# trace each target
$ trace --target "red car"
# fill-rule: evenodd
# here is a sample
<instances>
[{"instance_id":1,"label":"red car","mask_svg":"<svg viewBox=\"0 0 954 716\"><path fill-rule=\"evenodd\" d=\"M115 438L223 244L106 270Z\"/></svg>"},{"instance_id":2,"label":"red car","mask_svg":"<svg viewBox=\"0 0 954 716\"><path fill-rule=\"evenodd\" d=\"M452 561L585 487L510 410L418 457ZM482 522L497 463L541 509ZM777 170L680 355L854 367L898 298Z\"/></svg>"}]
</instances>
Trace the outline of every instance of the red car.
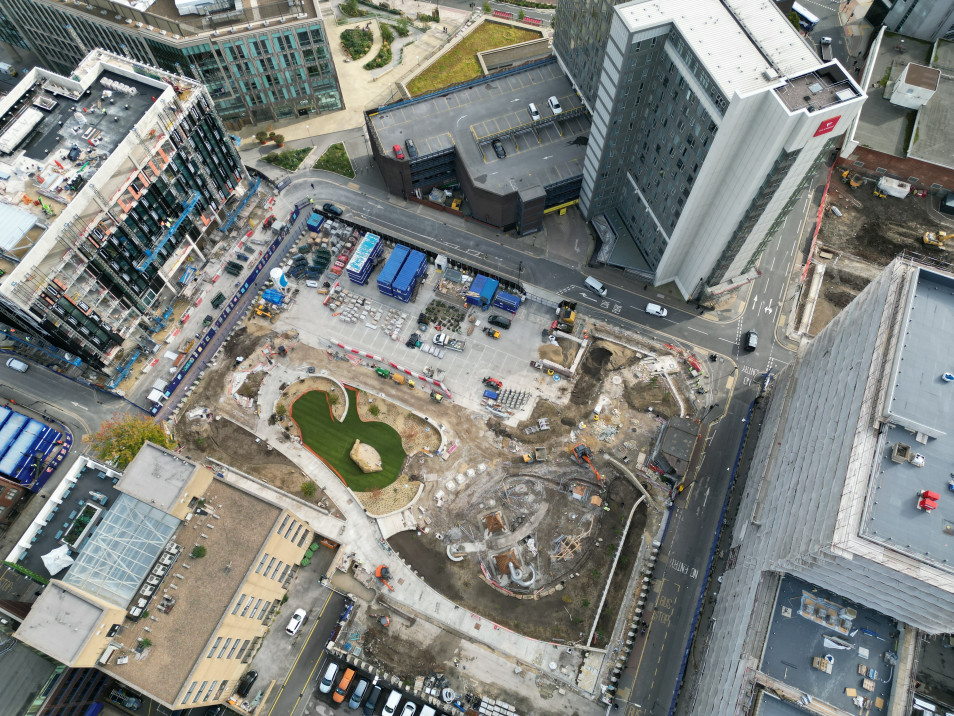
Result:
<instances>
[{"instance_id":1,"label":"red car","mask_svg":"<svg viewBox=\"0 0 954 716\"><path fill-rule=\"evenodd\" d=\"M393 149L394 153L397 159L402 160L405 158L402 148L399 144L394 144Z\"/></svg>"}]
</instances>

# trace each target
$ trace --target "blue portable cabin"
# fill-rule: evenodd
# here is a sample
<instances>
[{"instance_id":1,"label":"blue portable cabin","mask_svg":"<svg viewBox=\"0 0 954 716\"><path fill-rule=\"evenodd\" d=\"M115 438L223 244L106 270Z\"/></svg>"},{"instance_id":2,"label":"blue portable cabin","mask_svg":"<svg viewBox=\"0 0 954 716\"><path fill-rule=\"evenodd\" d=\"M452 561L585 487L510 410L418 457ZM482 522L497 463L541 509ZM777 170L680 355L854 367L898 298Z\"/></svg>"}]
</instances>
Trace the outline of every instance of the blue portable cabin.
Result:
<instances>
[{"instance_id":1,"label":"blue portable cabin","mask_svg":"<svg viewBox=\"0 0 954 716\"><path fill-rule=\"evenodd\" d=\"M409 302L417 282L426 270L427 263L426 254L417 250L411 250L400 272L393 282L393 296L404 302Z\"/></svg>"},{"instance_id":2,"label":"blue portable cabin","mask_svg":"<svg viewBox=\"0 0 954 716\"><path fill-rule=\"evenodd\" d=\"M316 211L307 219L307 227L310 232L318 232L325 220L324 216Z\"/></svg>"},{"instance_id":3,"label":"blue portable cabin","mask_svg":"<svg viewBox=\"0 0 954 716\"><path fill-rule=\"evenodd\" d=\"M393 283L395 279L400 272L410 252L409 247L402 245L396 245L381 271L378 278L378 286L379 292L385 295L393 296Z\"/></svg>"},{"instance_id":4,"label":"blue portable cabin","mask_svg":"<svg viewBox=\"0 0 954 716\"><path fill-rule=\"evenodd\" d=\"M497 292L492 304L495 307L515 314L521 303L521 300L518 296L502 291Z\"/></svg>"},{"instance_id":5,"label":"blue portable cabin","mask_svg":"<svg viewBox=\"0 0 954 716\"><path fill-rule=\"evenodd\" d=\"M499 284L498 280L482 275L478 274L472 283L466 295L466 303L478 306L485 309L491 305Z\"/></svg>"},{"instance_id":6,"label":"blue portable cabin","mask_svg":"<svg viewBox=\"0 0 954 716\"><path fill-rule=\"evenodd\" d=\"M352 283L366 285L378 257L383 253L383 247L380 237L368 232L363 239L359 242L346 266L346 271Z\"/></svg>"}]
</instances>

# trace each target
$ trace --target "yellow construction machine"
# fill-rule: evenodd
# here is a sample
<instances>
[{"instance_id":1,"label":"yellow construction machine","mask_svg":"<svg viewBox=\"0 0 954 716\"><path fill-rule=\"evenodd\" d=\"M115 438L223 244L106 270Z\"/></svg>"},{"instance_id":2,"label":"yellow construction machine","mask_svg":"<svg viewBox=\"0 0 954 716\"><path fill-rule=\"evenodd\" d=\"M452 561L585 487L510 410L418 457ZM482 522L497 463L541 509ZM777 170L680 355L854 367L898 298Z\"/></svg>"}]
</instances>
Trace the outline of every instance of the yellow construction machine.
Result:
<instances>
[{"instance_id":1,"label":"yellow construction machine","mask_svg":"<svg viewBox=\"0 0 954 716\"><path fill-rule=\"evenodd\" d=\"M942 232L925 232L923 236L923 243L929 245L943 247L946 241L954 238L954 232Z\"/></svg>"}]
</instances>

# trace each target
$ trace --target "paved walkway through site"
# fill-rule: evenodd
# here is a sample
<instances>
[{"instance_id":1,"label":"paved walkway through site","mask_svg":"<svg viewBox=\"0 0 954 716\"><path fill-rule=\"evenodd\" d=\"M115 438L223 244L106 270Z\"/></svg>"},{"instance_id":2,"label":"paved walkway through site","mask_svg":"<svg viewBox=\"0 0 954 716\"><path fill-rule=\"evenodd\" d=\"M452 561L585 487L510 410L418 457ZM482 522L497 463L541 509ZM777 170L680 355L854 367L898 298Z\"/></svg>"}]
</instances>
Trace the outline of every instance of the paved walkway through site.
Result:
<instances>
[{"instance_id":1,"label":"paved walkway through site","mask_svg":"<svg viewBox=\"0 0 954 716\"><path fill-rule=\"evenodd\" d=\"M602 713L600 707L577 690L573 681L577 670L579 653L568 654L566 648L520 635L459 607L420 579L384 541L376 521L369 518L352 492L308 449L280 438L280 427L268 425L268 411L264 411L255 433L295 463L334 501L346 518L343 522L308 504L254 479L230 472L226 476L227 481L242 484L257 492L267 491L269 498L293 510L307 520L316 531L342 544L345 551L353 554L367 568L386 563L392 571L394 591L387 595L421 618L438 625L465 640L481 644L495 654L520 665L539 681L553 679L552 683L566 691L561 695L556 692L548 702L554 713ZM269 375L262 387L263 402L277 398L279 385L307 376L304 370L278 366ZM550 668L551 663L568 668L569 680ZM474 678L482 678L475 664L470 667Z\"/></svg>"}]
</instances>

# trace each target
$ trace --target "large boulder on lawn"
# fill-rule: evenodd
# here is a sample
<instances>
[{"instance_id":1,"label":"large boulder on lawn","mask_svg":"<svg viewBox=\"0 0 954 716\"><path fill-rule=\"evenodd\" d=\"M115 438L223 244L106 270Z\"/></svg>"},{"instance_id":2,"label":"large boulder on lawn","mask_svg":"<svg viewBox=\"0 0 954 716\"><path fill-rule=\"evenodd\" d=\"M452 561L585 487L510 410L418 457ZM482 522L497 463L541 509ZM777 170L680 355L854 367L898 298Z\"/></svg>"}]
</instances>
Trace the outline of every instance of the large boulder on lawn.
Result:
<instances>
[{"instance_id":1,"label":"large boulder on lawn","mask_svg":"<svg viewBox=\"0 0 954 716\"><path fill-rule=\"evenodd\" d=\"M361 470L364 473L369 473L378 472L382 470L381 458L377 450L368 444L364 444L356 440L350 452L350 457Z\"/></svg>"}]
</instances>

